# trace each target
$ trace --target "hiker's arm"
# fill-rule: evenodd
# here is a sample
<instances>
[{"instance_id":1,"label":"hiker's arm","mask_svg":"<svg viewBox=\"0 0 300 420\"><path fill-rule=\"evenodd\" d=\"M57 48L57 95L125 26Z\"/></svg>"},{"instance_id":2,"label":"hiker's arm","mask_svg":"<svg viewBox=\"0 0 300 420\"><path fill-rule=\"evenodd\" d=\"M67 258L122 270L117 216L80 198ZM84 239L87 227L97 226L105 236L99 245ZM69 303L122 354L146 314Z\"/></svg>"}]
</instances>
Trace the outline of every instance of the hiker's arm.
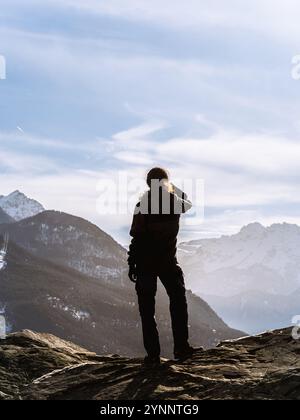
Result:
<instances>
[{"instance_id":1,"label":"hiker's arm","mask_svg":"<svg viewBox=\"0 0 300 420\"><path fill-rule=\"evenodd\" d=\"M192 207L192 202L188 199L187 194L173 184L172 184L174 192L173 194L174 196L174 207L176 214L182 214L188 212Z\"/></svg>"},{"instance_id":2,"label":"hiker's arm","mask_svg":"<svg viewBox=\"0 0 300 420\"><path fill-rule=\"evenodd\" d=\"M129 275L130 280L134 282L136 281L136 273L137 255L139 247L139 240L145 231L145 216L140 213L140 205L136 205L135 211L131 228L130 233L132 237L131 243L129 247L128 255Z\"/></svg>"},{"instance_id":3,"label":"hiker's arm","mask_svg":"<svg viewBox=\"0 0 300 420\"><path fill-rule=\"evenodd\" d=\"M138 245L138 241L136 237L133 237L130 244L128 254L128 262L129 268L135 268L136 264L137 256Z\"/></svg>"},{"instance_id":4,"label":"hiker's arm","mask_svg":"<svg viewBox=\"0 0 300 420\"><path fill-rule=\"evenodd\" d=\"M136 260L136 253L137 249L136 238L132 238L131 245L130 243L128 254L128 259L129 271L128 275L130 280L135 283L137 280Z\"/></svg>"}]
</instances>

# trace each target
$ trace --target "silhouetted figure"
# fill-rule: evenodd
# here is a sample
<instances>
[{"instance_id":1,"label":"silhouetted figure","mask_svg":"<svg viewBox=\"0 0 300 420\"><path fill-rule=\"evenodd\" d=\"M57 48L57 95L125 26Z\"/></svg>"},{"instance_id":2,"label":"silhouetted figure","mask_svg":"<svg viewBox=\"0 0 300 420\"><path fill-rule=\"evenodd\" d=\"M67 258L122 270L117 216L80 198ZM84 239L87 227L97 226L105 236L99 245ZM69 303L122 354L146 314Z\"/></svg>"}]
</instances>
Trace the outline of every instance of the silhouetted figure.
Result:
<instances>
[{"instance_id":1,"label":"silhouetted figure","mask_svg":"<svg viewBox=\"0 0 300 420\"><path fill-rule=\"evenodd\" d=\"M167 292L170 300L170 309L174 342L174 354L176 359L182 359L191 355L194 349L188 343L188 315L186 295L183 272L177 262L177 237L179 230L180 216L191 208L192 204L187 198L186 194L170 183L167 172L161 168L154 168L147 174L147 183L150 189L142 197L136 207L130 234L133 238L128 252L129 277L136 285L140 313L142 322L144 345L148 355L145 359L145 364L150 365L160 364L160 345L155 316L155 298L157 290L157 278L159 277Z\"/></svg>"}]
</instances>

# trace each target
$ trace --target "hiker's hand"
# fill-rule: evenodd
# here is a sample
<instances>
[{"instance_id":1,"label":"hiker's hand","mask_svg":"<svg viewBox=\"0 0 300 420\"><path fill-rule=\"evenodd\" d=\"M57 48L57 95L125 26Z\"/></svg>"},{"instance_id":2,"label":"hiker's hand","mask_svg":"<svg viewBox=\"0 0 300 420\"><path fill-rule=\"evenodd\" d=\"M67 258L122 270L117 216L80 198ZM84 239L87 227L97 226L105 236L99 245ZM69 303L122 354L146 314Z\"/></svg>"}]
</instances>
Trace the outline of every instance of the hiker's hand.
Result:
<instances>
[{"instance_id":1,"label":"hiker's hand","mask_svg":"<svg viewBox=\"0 0 300 420\"><path fill-rule=\"evenodd\" d=\"M136 269L134 267L130 267L128 277L129 275L130 282L131 280L134 284L135 283L137 282L137 276Z\"/></svg>"},{"instance_id":2,"label":"hiker's hand","mask_svg":"<svg viewBox=\"0 0 300 420\"><path fill-rule=\"evenodd\" d=\"M172 183L173 191L178 197L182 199L187 200L187 194L184 192L179 188L173 184Z\"/></svg>"}]
</instances>

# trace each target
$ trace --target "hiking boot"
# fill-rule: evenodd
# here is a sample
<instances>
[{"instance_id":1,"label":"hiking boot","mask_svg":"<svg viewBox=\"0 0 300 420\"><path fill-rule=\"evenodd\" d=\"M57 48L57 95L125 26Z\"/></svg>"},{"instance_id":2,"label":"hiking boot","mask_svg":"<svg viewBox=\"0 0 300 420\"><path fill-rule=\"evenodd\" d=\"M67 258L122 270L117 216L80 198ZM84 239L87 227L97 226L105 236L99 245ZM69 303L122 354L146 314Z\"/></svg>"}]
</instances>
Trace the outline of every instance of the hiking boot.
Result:
<instances>
[{"instance_id":1,"label":"hiking boot","mask_svg":"<svg viewBox=\"0 0 300 420\"><path fill-rule=\"evenodd\" d=\"M175 351L174 354L175 360L182 361L183 361L193 356L196 353L205 351L203 347L194 348L190 346L188 346L188 347L184 349L179 351Z\"/></svg>"},{"instance_id":2,"label":"hiking boot","mask_svg":"<svg viewBox=\"0 0 300 420\"><path fill-rule=\"evenodd\" d=\"M161 360L159 356L147 356L144 358L143 365L145 367L156 367L161 365Z\"/></svg>"}]
</instances>

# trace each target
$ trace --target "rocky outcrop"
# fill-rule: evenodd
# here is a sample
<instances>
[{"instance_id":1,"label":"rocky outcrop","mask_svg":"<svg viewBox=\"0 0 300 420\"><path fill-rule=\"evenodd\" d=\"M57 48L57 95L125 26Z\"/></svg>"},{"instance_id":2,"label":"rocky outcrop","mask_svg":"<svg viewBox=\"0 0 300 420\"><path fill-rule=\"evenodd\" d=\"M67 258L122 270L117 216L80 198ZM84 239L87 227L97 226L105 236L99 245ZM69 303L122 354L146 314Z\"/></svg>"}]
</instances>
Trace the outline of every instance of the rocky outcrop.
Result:
<instances>
[{"instance_id":1,"label":"rocky outcrop","mask_svg":"<svg viewBox=\"0 0 300 420\"><path fill-rule=\"evenodd\" d=\"M26 330L23 332L9 335L5 340L0 340L0 399L5 399L20 398L20 390L36 379L50 372L61 369L67 366L78 365L83 362L92 362L95 355L73 344L58 338L49 334L39 334Z\"/></svg>"},{"instance_id":2,"label":"rocky outcrop","mask_svg":"<svg viewBox=\"0 0 300 420\"><path fill-rule=\"evenodd\" d=\"M126 399L135 400L142 399L167 400L178 399L182 400L205 399L300 399L300 341L292 339L292 329L283 329L237 340L224 342L214 349L198 353L182 364L166 359L160 368L148 370L141 367L141 360L124 358L117 356L98 356L72 344L50 335L36 334L29 331L13 334L0 342L0 399L61 400L83 399L81 400Z\"/></svg>"}]
</instances>

